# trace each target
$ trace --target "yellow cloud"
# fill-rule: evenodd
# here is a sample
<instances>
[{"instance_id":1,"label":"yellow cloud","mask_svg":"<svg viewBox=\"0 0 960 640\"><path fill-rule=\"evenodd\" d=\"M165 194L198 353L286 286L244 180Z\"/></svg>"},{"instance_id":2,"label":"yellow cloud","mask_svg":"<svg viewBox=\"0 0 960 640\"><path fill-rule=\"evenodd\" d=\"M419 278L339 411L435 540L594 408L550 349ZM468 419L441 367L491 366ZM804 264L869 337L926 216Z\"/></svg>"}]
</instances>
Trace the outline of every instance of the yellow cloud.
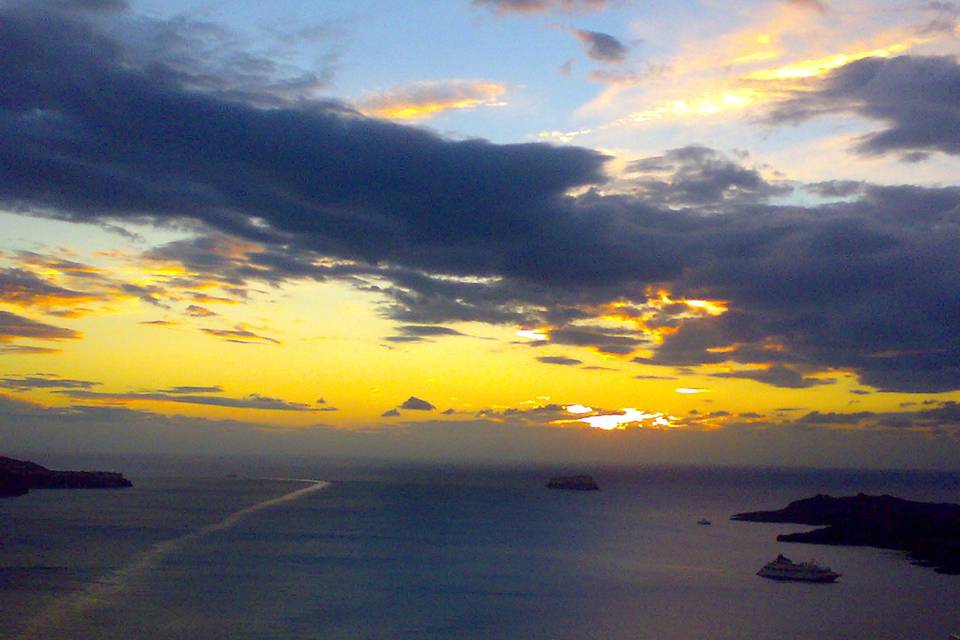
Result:
<instances>
[{"instance_id":1,"label":"yellow cloud","mask_svg":"<svg viewBox=\"0 0 960 640\"><path fill-rule=\"evenodd\" d=\"M498 107L507 104L501 99L507 89L505 85L491 81L450 80L421 82L395 88L360 102L359 107L364 114L375 117L399 120L416 120L425 119L452 110L466 110L481 107Z\"/></svg>"}]
</instances>

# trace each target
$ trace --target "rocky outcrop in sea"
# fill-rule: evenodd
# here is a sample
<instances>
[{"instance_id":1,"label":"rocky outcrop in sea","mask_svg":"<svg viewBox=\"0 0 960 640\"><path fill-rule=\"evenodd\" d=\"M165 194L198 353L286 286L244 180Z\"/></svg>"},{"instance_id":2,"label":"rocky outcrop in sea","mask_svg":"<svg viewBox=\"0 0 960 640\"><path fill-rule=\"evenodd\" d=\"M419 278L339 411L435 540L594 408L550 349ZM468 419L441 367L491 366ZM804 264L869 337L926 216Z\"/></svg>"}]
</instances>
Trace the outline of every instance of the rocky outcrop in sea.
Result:
<instances>
[{"instance_id":1,"label":"rocky outcrop in sea","mask_svg":"<svg viewBox=\"0 0 960 640\"><path fill-rule=\"evenodd\" d=\"M731 516L734 520L815 525L827 525L812 531L778 535L777 541L837 545L853 545L902 550L908 553L917 564L932 567L938 572L960 575L960 505L948 503L930 503L907 500L888 495L872 496L861 493L855 496L835 497L823 494L792 502L781 510L748 512Z\"/></svg>"},{"instance_id":2,"label":"rocky outcrop in sea","mask_svg":"<svg viewBox=\"0 0 960 640\"><path fill-rule=\"evenodd\" d=\"M52 470L32 462L0 456L0 497L12 497L26 494L31 489L76 489L99 488L118 488L131 487L132 483L120 473L103 471L62 471Z\"/></svg>"}]
</instances>

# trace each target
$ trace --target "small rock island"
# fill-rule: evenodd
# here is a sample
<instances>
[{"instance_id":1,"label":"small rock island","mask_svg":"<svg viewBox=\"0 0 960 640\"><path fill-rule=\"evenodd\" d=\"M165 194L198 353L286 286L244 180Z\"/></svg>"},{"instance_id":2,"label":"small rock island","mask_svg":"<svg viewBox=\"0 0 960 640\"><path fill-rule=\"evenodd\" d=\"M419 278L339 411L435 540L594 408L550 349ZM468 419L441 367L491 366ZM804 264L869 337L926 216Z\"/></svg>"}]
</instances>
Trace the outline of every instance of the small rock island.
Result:
<instances>
[{"instance_id":1,"label":"small rock island","mask_svg":"<svg viewBox=\"0 0 960 640\"><path fill-rule=\"evenodd\" d=\"M792 502L781 510L748 512L734 515L731 519L744 521L817 525L827 525L812 531L778 535L777 541L820 544L868 546L906 551L916 564L934 568L937 572L960 575L960 505L948 503L932 503L912 501L887 495L873 496L861 493L855 496L837 497L822 494Z\"/></svg>"},{"instance_id":2,"label":"small rock island","mask_svg":"<svg viewBox=\"0 0 960 640\"><path fill-rule=\"evenodd\" d=\"M73 489L96 488L118 488L131 487L132 483L120 473L100 471L59 471L51 470L36 463L0 456L0 497L12 497L26 494L31 489Z\"/></svg>"},{"instance_id":3,"label":"small rock island","mask_svg":"<svg viewBox=\"0 0 960 640\"><path fill-rule=\"evenodd\" d=\"M594 491L599 490L599 487L592 477L588 475L577 475L573 476L561 476L553 478L547 483L546 487L553 489L584 491Z\"/></svg>"}]
</instances>

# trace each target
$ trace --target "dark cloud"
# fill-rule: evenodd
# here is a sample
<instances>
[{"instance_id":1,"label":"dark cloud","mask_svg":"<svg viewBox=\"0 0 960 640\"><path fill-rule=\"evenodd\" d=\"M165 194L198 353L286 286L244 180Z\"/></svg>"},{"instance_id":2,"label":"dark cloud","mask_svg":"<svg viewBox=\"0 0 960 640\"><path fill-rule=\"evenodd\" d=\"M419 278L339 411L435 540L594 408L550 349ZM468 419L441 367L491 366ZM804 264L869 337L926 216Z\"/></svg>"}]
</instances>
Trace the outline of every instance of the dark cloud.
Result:
<instances>
[{"instance_id":1,"label":"dark cloud","mask_svg":"<svg viewBox=\"0 0 960 640\"><path fill-rule=\"evenodd\" d=\"M411 396L397 408L406 410L431 411L437 408L429 402L415 396Z\"/></svg>"},{"instance_id":2,"label":"dark cloud","mask_svg":"<svg viewBox=\"0 0 960 640\"><path fill-rule=\"evenodd\" d=\"M863 181L843 180L832 180L828 181L805 184L803 189L825 198L843 198L861 194L867 185Z\"/></svg>"},{"instance_id":3,"label":"dark cloud","mask_svg":"<svg viewBox=\"0 0 960 640\"><path fill-rule=\"evenodd\" d=\"M449 141L426 131L370 119L338 104L310 102L298 107L265 109L229 90L206 87L199 91L177 73L165 74L141 61L90 24L53 12L25 9L5 11L0 38L0 76L7 88L0 103L3 138L0 203L19 209L52 209L73 220L148 216L161 221L193 217L223 231L251 239L355 258L420 263L424 266L459 264L460 272L488 271L505 260L502 251L520 251L520 240L549 225L533 209L548 205L570 188L601 181L602 156L592 151L539 144L495 145L479 140ZM475 249L485 239L516 236L516 246L485 254ZM33 45L39 40L48 44L40 50Z\"/></svg>"},{"instance_id":4,"label":"dark cloud","mask_svg":"<svg viewBox=\"0 0 960 640\"><path fill-rule=\"evenodd\" d=\"M61 353L63 350L25 345L12 345L0 343L0 355L23 355L27 354L34 355L47 355Z\"/></svg>"},{"instance_id":5,"label":"dark cloud","mask_svg":"<svg viewBox=\"0 0 960 640\"><path fill-rule=\"evenodd\" d=\"M539 356L537 360L544 363L556 365L570 366L582 364L582 361L574 358L559 356Z\"/></svg>"},{"instance_id":6,"label":"dark cloud","mask_svg":"<svg viewBox=\"0 0 960 640\"><path fill-rule=\"evenodd\" d=\"M0 311L0 343L6 343L18 338L26 338L55 341L80 339L83 335L76 331L32 320L10 312Z\"/></svg>"},{"instance_id":7,"label":"dark cloud","mask_svg":"<svg viewBox=\"0 0 960 640\"><path fill-rule=\"evenodd\" d=\"M158 393L169 394L185 394L208 393L219 393L223 392L223 388L217 384L212 386L175 386L157 390Z\"/></svg>"},{"instance_id":8,"label":"dark cloud","mask_svg":"<svg viewBox=\"0 0 960 640\"><path fill-rule=\"evenodd\" d=\"M571 33L584 45L587 55L594 60L605 63L621 63L629 53L629 48L612 35L600 32L572 28Z\"/></svg>"},{"instance_id":9,"label":"dark cloud","mask_svg":"<svg viewBox=\"0 0 960 640\"><path fill-rule=\"evenodd\" d=\"M161 327L168 327L177 326L179 322L162 319L156 319L158 320L145 321L141 321L137 324L152 326Z\"/></svg>"},{"instance_id":10,"label":"dark cloud","mask_svg":"<svg viewBox=\"0 0 960 640\"><path fill-rule=\"evenodd\" d=\"M553 12L574 12L603 10L607 5L609 0L472 0L472 5L490 7L498 13L503 14L514 13L529 14Z\"/></svg>"},{"instance_id":11,"label":"dark cloud","mask_svg":"<svg viewBox=\"0 0 960 640\"><path fill-rule=\"evenodd\" d=\"M930 1L922 4L922 8L924 9L946 13L960 15L960 5L954 2L940 1Z\"/></svg>"},{"instance_id":12,"label":"dark cloud","mask_svg":"<svg viewBox=\"0 0 960 640\"><path fill-rule=\"evenodd\" d=\"M37 389L88 389L101 383L98 382L64 378L49 374L36 374L31 376L9 377L0 378L0 387L11 389L17 391L27 391Z\"/></svg>"},{"instance_id":13,"label":"dark cloud","mask_svg":"<svg viewBox=\"0 0 960 640\"><path fill-rule=\"evenodd\" d=\"M783 196L792 192L793 186L767 181L757 169L745 167L716 150L697 145L673 149L660 156L649 157L632 162L627 167L627 173L642 174L632 182L640 193L646 198L677 206L744 203L752 203L776 196Z\"/></svg>"},{"instance_id":14,"label":"dark cloud","mask_svg":"<svg viewBox=\"0 0 960 640\"><path fill-rule=\"evenodd\" d=\"M381 417L396 417L401 415L399 411L396 409L393 409L386 411L381 414Z\"/></svg>"},{"instance_id":15,"label":"dark cloud","mask_svg":"<svg viewBox=\"0 0 960 640\"><path fill-rule=\"evenodd\" d=\"M711 374L714 378L725 378L749 379L776 387L798 389L824 385L835 384L835 379L827 379L804 377L801 372L778 363L764 369L744 370Z\"/></svg>"},{"instance_id":16,"label":"dark cloud","mask_svg":"<svg viewBox=\"0 0 960 640\"><path fill-rule=\"evenodd\" d=\"M803 91L776 106L769 116L771 123L800 122L820 115L834 113L852 113L883 122L887 129L862 136L855 149L862 154L880 154L888 152L938 151L955 155L960 153L960 69L954 57L899 56L894 58L867 58L850 63L834 71L811 90Z\"/></svg>"},{"instance_id":17,"label":"dark cloud","mask_svg":"<svg viewBox=\"0 0 960 640\"><path fill-rule=\"evenodd\" d=\"M128 8L128 2L125 0L50 0L50 6L60 9L70 11L112 12L122 11Z\"/></svg>"},{"instance_id":18,"label":"dark cloud","mask_svg":"<svg viewBox=\"0 0 960 640\"><path fill-rule=\"evenodd\" d=\"M434 325L402 325L397 327L399 335L386 337L385 340L393 342L420 342L433 337L454 336L463 336L466 335L452 328Z\"/></svg>"},{"instance_id":19,"label":"dark cloud","mask_svg":"<svg viewBox=\"0 0 960 640\"><path fill-rule=\"evenodd\" d=\"M243 328L225 329L201 328L203 332L230 342L242 344L261 344L268 343L280 345L280 341L270 337L264 336Z\"/></svg>"},{"instance_id":20,"label":"dark cloud","mask_svg":"<svg viewBox=\"0 0 960 640\"><path fill-rule=\"evenodd\" d=\"M190 304L185 310L186 315L193 317L199 317L203 318L217 316L218 314L207 308L199 305Z\"/></svg>"},{"instance_id":21,"label":"dark cloud","mask_svg":"<svg viewBox=\"0 0 960 640\"><path fill-rule=\"evenodd\" d=\"M95 299L97 297L81 292L70 290L52 283L26 270L16 268L0 269L0 300L6 303L22 306L58 306L73 305L79 302Z\"/></svg>"},{"instance_id":22,"label":"dark cloud","mask_svg":"<svg viewBox=\"0 0 960 640\"><path fill-rule=\"evenodd\" d=\"M589 186L602 184L605 157L591 150L538 144L498 145L478 140L451 140L426 131L367 118L341 105L304 98L265 103L271 84L244 92L192 78L205 68L193 57L186 70L165 71L163 50L150 56L88 19L31 4L0 10L0 205L22 212L96 223L134 221L191 228L198 237L163 246L154 257L193 265L189 271L215 280L223 295L194 294L195 304L236 303L258 282L340 279L381 297L381 314L409 327L468 321L578 331L583 321L607 314L612 302L645 330L664 332L646 363L673 367L725 362L769 366L777 363L798 371L853 370L863 385L890 391L935 392L960 389L960 258L956 249L960 227L960 188L950 187L820 185L824 197L843 191L842 201L815 205L775 204L792 186L767 178L765 169L705 147L687 147L635 162L631 195L609 195ZM951 124L956 63L950 58L902 58L853 62L781 108L780 119L809 117L825 110L861 110L890 123L890 129L933 126L941 143L902 146L902 151L948 149L960 128ZM0 316L0 337L76 338L79 334L8 314ZM727 313L711 317L654 305L659 287L674 297L726 301ZM206 330L226 340L271 342L246 327ZM165 303L166 291L129 291L155 304ZM603 343L625 352L632 347L607 330ZM185 292L207 290L206 283L185 277ZM424 337L406 332L395 337L410 340ZM184 37L199 37L192 26Z\"/></svg>"},{"instance_id":23,"label":"dark cloud","mask_svg":"<svg viewBox=\"0 0 960 640\"><path fill-rule=\"evenodd\" d=\"M573 326L552 330L549 335L549 342L558 344L591 347L602 353L625 355L630 353L648 341L644 338L632 332L619 332L594 328Z\"/></svg>"},{"instance_id":24,"label":"dark cloud","mask_svg":"<svg viewBox=\"0 0 960 640\"><path fill-rule=\"evenodd\" d=\"M56 392L74 399L124 403L128 402L155 401L248 409L307 412L317 410L307 404L287 401L258 394L251 394L242 398L236 398L202 395L193 395L178 393L150 392L136 393L138 392L120 393L98 392L78 390L64 390Z\"/></svg>"}]
</instances>

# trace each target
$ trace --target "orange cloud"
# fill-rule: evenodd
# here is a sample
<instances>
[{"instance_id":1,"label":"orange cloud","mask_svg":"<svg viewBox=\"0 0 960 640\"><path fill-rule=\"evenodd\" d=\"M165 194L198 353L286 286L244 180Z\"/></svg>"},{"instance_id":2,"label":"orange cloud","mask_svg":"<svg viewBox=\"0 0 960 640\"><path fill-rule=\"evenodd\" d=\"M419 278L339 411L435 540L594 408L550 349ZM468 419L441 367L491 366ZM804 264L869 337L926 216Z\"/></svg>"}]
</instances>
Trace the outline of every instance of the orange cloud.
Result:
<instances>
[{"instance_id":1,"label":"orange cloud","mask_svg":"<svg viewBox=\"0 0 960 640\"><path fill-rule=\"evenodd\" d=\"M466 110L481 107L496 107L505 105L501 98L506 92L506 86L497 82L465 80L449 80L445 81L429 81L398 87L360 102L359 107L363 113L376 117L398 120L417 120L429 118L451 110Z\"/></svg>"}]
</instances>

